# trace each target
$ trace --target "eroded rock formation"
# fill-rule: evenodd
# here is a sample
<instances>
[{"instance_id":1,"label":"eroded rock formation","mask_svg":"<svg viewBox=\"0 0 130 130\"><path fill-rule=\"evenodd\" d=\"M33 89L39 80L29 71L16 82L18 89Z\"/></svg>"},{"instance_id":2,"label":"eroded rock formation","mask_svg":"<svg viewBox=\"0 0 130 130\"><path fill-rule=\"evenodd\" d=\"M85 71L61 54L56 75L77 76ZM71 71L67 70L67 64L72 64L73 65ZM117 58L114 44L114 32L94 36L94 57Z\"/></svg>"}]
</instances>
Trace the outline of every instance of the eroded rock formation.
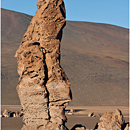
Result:
<instances>
[{"instance_id":1,"label":"eroded rock formation","mask_svg":"<svg viewBox=\"0 0 130 130\"><path fill-rule=\"evenodd\" d=\"M63 0L38 0L37 5L37 11L30 24L24 36L19 48L16 53L17 60L18 66L18 72L20 76L18 85L17 90L23 110L24 115L23 117L23 121L25 124L21 130L46 130L44 129L53 130L61 130L66 129L65 124L66 118L64 110L66 106L71 100L70 86L70 82L65 74L65 73L60 65L60 43L62 36L62 30L66 24L65 17L65 9L64 5Z\"/></svg>"},{"instance_id":2,"label":"eroded rock formation","mask_svg":"<svg viewBox=\"0 0 130 130\"><path fill-rule=\"evenodd\" d=\"M11 111L10 111L6 109L5 109L3 113L3 117L10 117Z\"/></svg>"},{"instance_id":3,"label":"eroded rock formation","mask_svg":"<svg viewBox=\"0 0 130 130\"><path fill-rule=\"evenodd\" d=\"M104 113L100 119L100 122L98 124L98 129L96 130L124 130L125 125L125 121L123 117L122 112L118 109L117 108L116 112L108 112Z\"/></svg>"}]
</instances>

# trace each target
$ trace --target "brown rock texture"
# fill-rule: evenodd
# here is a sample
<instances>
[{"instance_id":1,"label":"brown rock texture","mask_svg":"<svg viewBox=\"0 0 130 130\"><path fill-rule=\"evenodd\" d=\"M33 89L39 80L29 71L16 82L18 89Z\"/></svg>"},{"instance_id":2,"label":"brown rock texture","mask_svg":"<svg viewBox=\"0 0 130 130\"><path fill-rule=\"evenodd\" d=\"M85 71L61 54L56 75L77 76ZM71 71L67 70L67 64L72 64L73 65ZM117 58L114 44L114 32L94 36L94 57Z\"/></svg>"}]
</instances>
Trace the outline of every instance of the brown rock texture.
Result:
<instances>
[{"instance_id":1,"label":"brown rock texture","mask_svg":"<svg viewBox=\"0 0 130 130\"><path fill-rule=\"evenodd\" d=\"M129 130L129 125L127 124L124 130Z\"/></svg>"},{"instance_id":2,"label":"brown rock texture","mask_svg":"<svg viewBox=\"0 0 130 130\"><path fill-rule=\"evenodd\" d=\"M96 130L124 130L125 122L124 118L123 117L122 112L118 109L116 109L116 112L108 112L104 113L100 119L100 122L98 124L98 129Z\"/></svg>"},{"instance_id":3,"label":"brown rock texture","mask_svg":"<svg viewBox=\"0 0 130 130\"><path fill-rule=\"evenodd\" d=\"M10 115L11 111L10 111L6 109L5 109L3 113L3 116L6 117L10 117Z\"/></svg>"},{"instance_id":4,"label":"brown rock texture","mask_svg":"<svg viewBox=\"0 0 130 130\"><path fill-rule=\"evenodd\" d=\"M66 106L71 100L70 82L65 74L65 73L60 65L60 43L62 36L62 30L66 24L65 17L65 9L63 0L38 0L37 5L37 11L30 24L24 36L19 48L16 53L17 60L18 66L18 74L20 75L19 82L17 87L17 91L19 96L24 115L23 117L23 121L25 124L22 129L23 130L62 130L66 129L65 124L66 118L64 110Z\"/></svg>"}]
</instances>

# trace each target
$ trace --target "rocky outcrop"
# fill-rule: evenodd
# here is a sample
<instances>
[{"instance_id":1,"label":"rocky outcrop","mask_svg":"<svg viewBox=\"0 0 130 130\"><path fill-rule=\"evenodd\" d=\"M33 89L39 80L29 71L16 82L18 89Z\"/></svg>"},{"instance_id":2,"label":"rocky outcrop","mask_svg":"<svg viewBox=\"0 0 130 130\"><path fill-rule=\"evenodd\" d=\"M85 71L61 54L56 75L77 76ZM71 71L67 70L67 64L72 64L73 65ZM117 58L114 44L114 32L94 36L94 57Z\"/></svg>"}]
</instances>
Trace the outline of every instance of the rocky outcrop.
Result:
<instances>
[{"instance_id":1,"label":"rocky outcrop","mask_svg":"<svg viewBox=\"0 0 130 130\"><path fill-rule=\"evenodd\" d=\"M1 116L2 117L9 117L7 118L12 117L22 117L23 115L23 113L19 111L16 111L16 112L5 109Z\"/></svg>"},{"instance_id":2,"label":"rocky outcrop","mask_svg":"<svg viewBox=\"0 0 130 130\"><path fill-rule=\"evenodd\" d=\"M4 116L2 117L8 117L6 118L10 117L11 111L10 111L6 109L5 109L2 115Z\"/></svg>"},{"instance_id":3,"label":"rocky outcrop","mask_svg":"<svg viewBox=\"0 0 130 130\"><path fill-rule=\"evenodd\" d=\"M104 113L100 119L100 122L98 124L98 129L96 130L124 130L125 122L124 118L123 117L122 112L118 109L117 108L116 112L108 112Z\"/></svg>"},{"instance_id":4,"label":"rocky outcrop","mask_svg":"<svg viewBox=\"0 0 130 130\"><path fill-rule=\"evenodd\" d=\"M60 65L60 43L62 36L62 30L66 24L65 17L65 9L64 5L63 0L38 0L37 5L37 11L30 24L24 36L19 48L16 53L17 60L18 66L18 72L20 76L18 85L17 90L23 110L23 121L25 124L21 130L42 130L46 129L53 130L61 130L66 129L65 125L66 118L64 110L67 104L71 101L70 82L65 74L65 73Z\"/></svg>"}]
</instances>

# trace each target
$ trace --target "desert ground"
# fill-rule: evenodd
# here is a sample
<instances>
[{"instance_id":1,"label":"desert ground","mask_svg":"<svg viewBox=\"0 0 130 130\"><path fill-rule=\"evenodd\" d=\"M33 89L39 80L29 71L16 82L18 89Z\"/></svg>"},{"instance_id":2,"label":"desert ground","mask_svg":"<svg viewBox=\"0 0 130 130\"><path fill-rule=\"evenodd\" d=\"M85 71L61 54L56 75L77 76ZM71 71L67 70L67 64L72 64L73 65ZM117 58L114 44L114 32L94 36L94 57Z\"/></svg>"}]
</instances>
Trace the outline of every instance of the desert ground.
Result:
<instances>
[{"instance_id":1,"label":"desert ground","mask_svg":"<svg viewBox=\"0 0 130 130\"><path fill-rule=\"evenodd\" d=\"M66 115L68 120L66 124L66 126L70 129L74 127L76 125L80 125L84 126L89 129L94 129L96 125L99 121L99 118L101 118L97 115L101 115L105 113L106 112L115 112L116 109L120 109L122 111L125 121L126 124L130 123L129 122L129 108L125 106L69 106L66 108ZM19 130L21 129L23 124L22 119L22 117L18 118L14 117L10 117L8 118L2 117L1 120L1 126L2 130ZM18 111L22 108L21 107L20 105L2 105L1 109L2 113L5 109L7 109L13 112L14 111ZM88 113L90 112L93 111L95 116L96 115L98 116L92 117L88 117ZM71 110L72 108L74 111L75 112L71 115L67 113L67 111Z\"/></svg>"}]
</instances>

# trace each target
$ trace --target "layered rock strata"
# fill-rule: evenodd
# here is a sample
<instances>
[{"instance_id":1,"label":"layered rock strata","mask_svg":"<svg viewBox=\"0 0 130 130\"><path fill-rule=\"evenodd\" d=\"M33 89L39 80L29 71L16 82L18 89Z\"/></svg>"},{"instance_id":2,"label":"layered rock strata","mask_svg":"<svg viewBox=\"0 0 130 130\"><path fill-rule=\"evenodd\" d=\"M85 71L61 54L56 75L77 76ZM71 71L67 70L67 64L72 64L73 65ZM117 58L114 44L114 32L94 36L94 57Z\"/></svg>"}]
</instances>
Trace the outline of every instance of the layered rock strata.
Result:
<instances>
[{"instance_id":1,"label":"layered rock strata","mask_svg":"<svg viewBox=\"0 0 130 130\"><path fill-rule=\"evenodd\" d=\"M23 126L22 130L46 130L44 129L51 130L61 130L66 129L64 124L66 120L65 112L64 110L67 104L71 101L70 82L67 77L65 73L60 65L60 43L62 36L62 30L66 24L65 17L65 9L63 0L38 0L37 5L37 11L30 24L25 34L19 48L16 53L17 60L18 66L18 72L20 76L18 85L17 90L23 110L24 115L23 117L23 121L25 125Z\"/></svg>"}]
</instances>

